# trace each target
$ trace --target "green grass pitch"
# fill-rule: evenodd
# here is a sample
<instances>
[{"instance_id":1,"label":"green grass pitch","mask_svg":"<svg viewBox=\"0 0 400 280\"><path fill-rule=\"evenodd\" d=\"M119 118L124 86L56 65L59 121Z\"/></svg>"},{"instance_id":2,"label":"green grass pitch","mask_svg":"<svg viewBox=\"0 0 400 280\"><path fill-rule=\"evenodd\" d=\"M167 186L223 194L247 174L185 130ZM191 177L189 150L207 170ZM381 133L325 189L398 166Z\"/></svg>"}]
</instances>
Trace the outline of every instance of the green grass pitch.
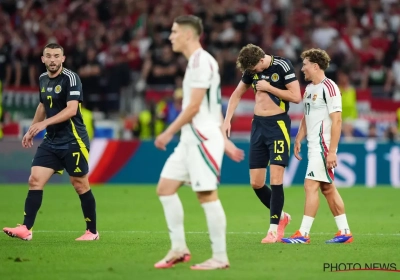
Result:
<instances>
[{"instance_id":1,"label":"green grass pitch","mask_svg":"<svg viewBox=\"0 0 400 280\"><path fill-rule=\"evenodd\" d=\"M323 263L395 263L400 270L400 190L388 187L379 187L371 189L360 187L339 190L345 202L347 215L355 240L353 244L328 245L323 242L331 238L338 229L324 199L321 195L320 209L311 232L311 244L260 244L261 239L265 236L269 224L268 211L262 206L249 186L220 186L220 196L227 216L228 226L227 242L231 268L224 271L190 271L189 265L210 258L211 252L204 213L190 188L182 188L180 194L185 210L185 228L187 232L187 242L192 254L192 261L188 264L181 264L169 270L155 270L152 265L167 253L170 244L161 205L155 194L155 186L129 186L107 185L93 188L97 203L98 227L101 240L94 242L75 242L75 238L83 234L85 225L80 208L80 201L71 186L46 186L42 207L34 227L33 240L28 242L13 238L1 233L0 238L0 279L36 279L41 280L52 279L177 279L242 279L349 279L400 279L400 273L375 271L340 272L323 272ZM0 227L15 225L22 222L23 207L28 187L18 185L4 186L0 187ZM299 228L303 212L304 192L301 187L285 189L285 210L291 214L293 219L287 229L286 237Z\"/></svg>"}]
</instances>

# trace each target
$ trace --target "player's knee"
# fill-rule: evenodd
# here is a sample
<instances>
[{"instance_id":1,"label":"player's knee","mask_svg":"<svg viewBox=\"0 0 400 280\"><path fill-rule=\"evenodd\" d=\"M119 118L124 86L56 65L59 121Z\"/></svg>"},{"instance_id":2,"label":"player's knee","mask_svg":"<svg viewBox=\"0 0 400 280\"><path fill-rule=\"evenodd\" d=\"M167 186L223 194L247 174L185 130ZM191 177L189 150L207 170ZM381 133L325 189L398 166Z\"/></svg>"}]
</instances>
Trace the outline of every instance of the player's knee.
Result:
<instances>
[{"instance_id":1,"label":"player's knee","mask_svg":"<svg viewBox=\"0 0 400 280\"><path fill-rule=\"evenodd\" d=\"M40 183L40 180L39 176L35 175L36 174L31 174L28 180L29 188L32 190L39 190L43 189L43 184Z\"/></svg>"},{"instance_id":2,"label":"player's knee","mask_svg":"<svg viewBox=\"0 0 400 280\"><path fill-rule=\"evenodd\" d=\"M304 189L306 193L317 192L318 190L318 186L319 188L318 182L310 180L306 180L305 184L304 185Z\"/></svg>"},{"instance_id":3,"label":"player's knee","mask_svg":"<svg viewBox=\"0 0 400 280\"><path fill-rule=\"evenodd\" d=\"M201 204L210 202L218 200L218 195L217 191L203 191L201 192L197 192L196 194L198 199Z\"/></svg>"},{"instance_id":4,"label":"player's knee","mask_svg":"<svg viewBox=\"0 0 400 280\"><path fill-rule=\"evenodd\" d=\"M270 166L270 184L273 185L279 185L283 184L284 171L285 167L281 165L278 165L274 164Z\"/></svg>"},{"instance_id":5,"label":"player's knee","mask_svg":"<svg viewBox=\"0 0 400 280\"><path fill-rule=\"evenodd\" d=\"M330 196L333 192L334 194L335 189L331 184L327 185L329 184L322 184L321 187L321 191L324 196Z\"/></svg>"},{"instance_id":6,"label":"player's knee","mask_svg":"<svg viewBox=\"0 0 400 280\"><path fill-rule=\"evenodd\" d=\"M86 178L79 178L73 177L69 180L71 180L71 184L73 185L75 190L78 194L82 194L86 192L90 189L90 187L88 183Z\"/></svg>"},{"instance_id":7,"label":"player's knee","mask_svg":"<svg viewBox=\"0 0 400 280\"><path fill-rule=\"evenodd\" d=\"M263 187L265 183L264 181L259 179L255 179L251 178L250 183L253 189L259 189Z\"/></svg>"}]
</instances>

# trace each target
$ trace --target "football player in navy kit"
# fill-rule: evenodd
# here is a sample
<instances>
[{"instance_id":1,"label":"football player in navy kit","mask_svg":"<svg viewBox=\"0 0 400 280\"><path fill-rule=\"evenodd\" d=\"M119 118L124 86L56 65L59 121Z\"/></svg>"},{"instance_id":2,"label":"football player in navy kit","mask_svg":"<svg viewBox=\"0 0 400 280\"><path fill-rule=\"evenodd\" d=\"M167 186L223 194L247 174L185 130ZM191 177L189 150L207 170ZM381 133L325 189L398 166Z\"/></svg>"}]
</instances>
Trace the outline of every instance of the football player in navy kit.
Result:
<instances>
[{"instance_id":1,"label":"football player in navy kit","mask_svg":"<svg viewBox=\"0 0 400 280\"><path fill-rule=\"evenodd\" d=\"M291 122L288 112L290 102L301 103L300 85L296 77L292 63L288 59L264 53L260 47L250 44L242 48L237 59L237 66L244 75L230 98L223 128L230 137L231 120L242 96L251 85L254 89L255 97L254 117L252 123L249 158L250 179L253 189L260 200L270 211L270 227L267 234L261 243L272 243L279 242L284 235L284 230L291 218L287 213L283 212L284 198L283 183L284 171L288 163L290 155L290 132ZM271 189L265 184L266 176L266 168L269 164L270 168L270 179Z\"/></svg>"},{"instance_id":2,"label":"football player in navy kit","mask_svg":"<svg viewBox=\"0 0 400 280\"><path fill-rule=\"evenodd\" d=\"M81 113L81 103L83 99L82 86L79 75L61 66L65 59L63 48L59 44L51 43L44 47L42 62L46 65L47 71L39 76L40 103L37 108L32 124L22 140L23 147L28 148L32 147L34 136L46 128L46 133L42 142L38 148L32 163L31 174L29 178L29 191L25 202L24 223L14 228L4 228L3 231L10 236L26 240L32 240L32 228L38 211L42 203L43 188L52 175L56 173L62 174L64 169L68 172L71 182L79 196L86 226L86 232L75 240L99 240L99 235L96 228L96 206L95 199L90 188L88 177L89 165L89 137Z\"/></svg>"}]
</instances>

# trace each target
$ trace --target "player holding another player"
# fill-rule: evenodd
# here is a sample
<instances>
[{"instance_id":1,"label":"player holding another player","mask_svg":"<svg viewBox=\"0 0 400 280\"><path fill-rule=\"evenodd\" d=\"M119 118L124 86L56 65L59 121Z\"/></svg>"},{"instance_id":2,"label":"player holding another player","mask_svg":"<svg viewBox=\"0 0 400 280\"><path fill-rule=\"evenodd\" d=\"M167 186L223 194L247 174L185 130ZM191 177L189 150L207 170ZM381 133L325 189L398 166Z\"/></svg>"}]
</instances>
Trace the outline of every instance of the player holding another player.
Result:
<instances>
[{"instance_id":1,"label":"player holding another player","mask_svg":"<svg viewBox=\"0 0 400 280\"><path fill-rule=\"evenodd\" d=\"M283 180L285 168L288 164L290 153L290 134L291 121L287 113L289 109L289 102L299 103L301 99L300 87L294 72L294 68L288 59L272 55L266 55L260 47L250 44L240 50L236 66L244 73L241 80L230 98L223 129L230 137L231 120L243 94L252 86L255 93L255 103L250 142L249 164L251 185L260 200L270 211L270 227L266 237L260 242L265 243L274 243L281 240L284 235L285 228L290 221L290 215L283 212L284 201ZM266 176L266 168L270 164L270 177L271 189L265 184Z\"/></svg>"},{"instance_id":2,"label":"player holding another player","mask_svg":"<svg viewBox=\"0 0 400 280\"><path fill-rule=\"evenodd\" d=\"M89 141L87 130L83 122L80 105L83 99L82 86L79 75L61 66L65 59L63 49L60 45L53 43L46 45L43 52L42 61L48 70L39 76L40 94L40 102L37 108L32 124L22 140L22 147L27 148L32 147L34 136L44 129L48 130L43 141L38 148L32 163L31 174L29 178L29 191L25 202L24 223L14 228L4 228L3 231L10 236L26 240L32 240L32 230L38 210L41 206L44 186L54 173L62 173L64 169L69 173L71 182L79 196L86 225L86 233L75 240L96 240L100 238L96 228L96 202L90 188L88 179Z\"/></svg>"},{"instance_id":3,"label":"player holding another player","mask_svg":"<svg viewBox=\"0 0 400 280\"><path fill-rule=\"evenodd\" d=\"M190 268L197 270L205 270L224 269L229 267L226 246L226 219L224 210L218 197L217 190L224 150L234 161L242 161L244 152L236 148L234 144L224 137L221 128L222 121L219 67L215 59L201 47L199 39L203 30L201 19L190 15L176 18L173 24L170 39L174 52L182 53L188 60L188 64L183 83L183 110L174 122L169 126L167 130L157 137L155 143L156 147L163 150L170 141L175 133L181 130L180 142L166 162L161 173L157 189L157 193L162 204L170 236L172 247L164 259L155 264L155 268L169 268L180 262L188 262L191 256L186 244L184 229L184 216L182 204L177 194L178 190L183 183L190 182L193 190L196 194L205 212L213 254L212 258L200 264L194 265Z\"/></svg>"},{"instance_id":4,"label":"player holding another player","mask_svg":"<svg viewBox=\"0 0 400 280\"><path fill-rule=\"evenodd\" d=\"M311 82L306 88L303 98L304 106L304 116L301 122L295 143L294 153L297 159L302 160L299 154L302 140L307 135L308 151L308 165L304 184L306 196L304 214L300 229L291 237L282 239L282 243L310 243L310 239L309 234L319 206L319 198L318 189L320 188L328 203L339 230L333 239L326 241L326 243L351 243L353 238L348 225L343 201L334 184L334 169L337 165L337 152L341 131L341 118L342 106L341 93L336 83L326 77L324 72L329 66L330 58L324 50L318 49L311 49L302 53L303 65L302 69L306 80Z\"/></svg>"}]
</instances>

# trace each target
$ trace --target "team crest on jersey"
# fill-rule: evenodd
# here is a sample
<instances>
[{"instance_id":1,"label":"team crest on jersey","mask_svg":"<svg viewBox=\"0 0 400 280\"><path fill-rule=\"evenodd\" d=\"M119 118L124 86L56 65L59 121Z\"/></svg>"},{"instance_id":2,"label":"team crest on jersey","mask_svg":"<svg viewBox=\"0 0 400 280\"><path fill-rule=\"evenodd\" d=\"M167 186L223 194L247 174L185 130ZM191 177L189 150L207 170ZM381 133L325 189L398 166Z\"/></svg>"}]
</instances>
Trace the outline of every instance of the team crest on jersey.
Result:
<instances>
[{"instance_id":1,"label":"team crest on jersey","mask_svg":"<svg viewBox=\"0 0 400 280\"><path fill-rule=\"evenodd\" d=\"M316 100L318 95L316 94L314 94L312 100L315 101Z\"/></svg>"},{"instance_id":2,"label":"team crest on jersey","mask_svg":"<svg viewBox=\"0 0 400 280\"><path fill-rule=\"evenodd\" d=\"M55 88L55 92L56 94L60 93L62 89L60 85L57 85Z\"/></svg>"},{"instance_id":3,"label":"team crest on jersey","mask_svg":"<svg viewBox=\"0 0 400 280\"><path fill-rule=\"evenodd\" d=\"M272 74L271 79L273 82L277 82L279 79L279 75L277 73L273 73L275 74Z\"/></svg>"}]
</instances>

